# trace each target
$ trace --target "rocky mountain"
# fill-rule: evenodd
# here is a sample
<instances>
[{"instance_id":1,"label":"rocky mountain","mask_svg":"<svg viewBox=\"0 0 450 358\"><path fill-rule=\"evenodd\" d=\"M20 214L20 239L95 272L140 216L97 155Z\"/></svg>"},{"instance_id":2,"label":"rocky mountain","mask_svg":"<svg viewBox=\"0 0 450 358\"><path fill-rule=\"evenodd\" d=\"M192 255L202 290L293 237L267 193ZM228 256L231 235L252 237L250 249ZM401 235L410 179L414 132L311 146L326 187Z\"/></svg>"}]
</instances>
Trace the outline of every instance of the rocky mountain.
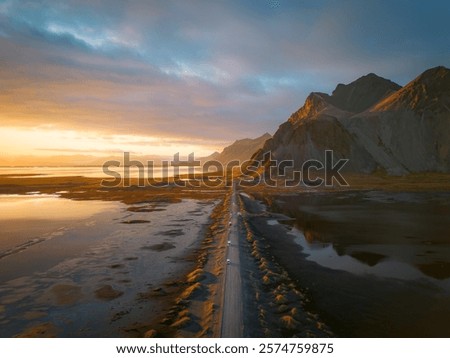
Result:
<instances>
[{"instance_id":1,"label":"rocky mountain","mask_svg":"<svg viewBox=\"0 0 450 358\"><path fill-rule=\"evenodd\" d=\"M344 110L352 112L361 112L377 103L381 99L399 90L401 86L389 80L380 77L372 73L360 78L348 85L338 84L332 94L329 98L329 102L335 106Z\"/></svg>"},{"instance_id":2,"label":"rocky mountain","mask_svg":"<svg viewBox=\"0 0 450 358\"><path fill-rule=\"evenodd\" d=\"M288 119L254 156L257 159L262 159L264 153L270 151L274 160L293 159L298 169L308 159L324 160L324 152L328 149L333 150L335 160L348 157L349 161L344 169L348 171L369 173L378 169L394 175L427 171L450 172L450 70L444 67L437 67L426 71L403 88L388 80L371 73L347 85L339 84L331 95L311 92L304 105Z\"/></svg>"},{"instance_id":3,"label":"rocky mountain","mask_svg":"<svg viewBox=\"0 0 450 358\"><path fill-rule=\"evenodd\" d=\"M232 144L224 148L222 152L216 152L207 157L201 159L203 162L209 160L216 160L224 164L228 163L234 160L238 160L242 162L249 160L256 151L263 147L265 142L272 137L269 133L266 133L261 136L257 138L251 139L247 138L239 140L237 140Z\"/></svg>"}]
</instances>

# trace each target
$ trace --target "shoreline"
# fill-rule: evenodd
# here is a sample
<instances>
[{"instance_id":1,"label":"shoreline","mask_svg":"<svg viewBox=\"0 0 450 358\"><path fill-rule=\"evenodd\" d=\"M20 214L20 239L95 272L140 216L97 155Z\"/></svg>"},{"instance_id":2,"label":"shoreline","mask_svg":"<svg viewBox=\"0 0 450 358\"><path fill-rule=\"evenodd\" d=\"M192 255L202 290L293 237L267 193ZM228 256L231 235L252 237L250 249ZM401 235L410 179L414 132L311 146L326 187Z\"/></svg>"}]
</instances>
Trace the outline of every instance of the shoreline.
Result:
<instances>
[{"instance_id":1,"label":"shoreline","mask_svg":"<svg viewBox=\"0 0 450 358\"><path fill-rule=\"evenodd\" d=\"M242 198L252 214L249 220L250 230L259 236L265 236L267 253L286 271L288 275L306 295L305 308L317 313L335 335L342 337L450 337L450 332L446 323L450 313L448 307L450 297L438 288L434 288L420 282L378 277L371 275L357 275L346 271L327 268L307 259L305 253L290 232L293 222L287 218L275 204L274 198L285 198L284 193L269 195L258 193L252 193L255 197ZM279 220L279 224L271 225L268 220ZM261 206L260 200L268 205L267 210ZM302 195L314 195L309 192ZM421 316L418 321L415 315Z\"/></svg>"},{"instance_id":2,"label":"shoreline","mask_svg":"<svg viewBox=\"0 0 450 358\"><path fill-rule=\"evenodd\" d=\"M370 193L372 202L391 203L389 197L409 193L420 193L415 195L438 195L449 192L444 176L438 176L422 187L403 178L389 185L384 179L374 178L372 183L360 178L360 185L347 190L334 188L320 191L306 191L302 188L280 190L260 186L255 188L240 187L238 195L238 218L237 223L244 315L244 337L379 337L450 336L443 320L449 316L441 297L440 305L432 294L418 284L396 279L381 278L368 275L360 276L344 271L324 267L306 258L306 254L290 233L291 226L300 221L283 209L283 201L292 196L301 203L307 195L315 199L307 209L313 213L318 208L328 208L319 202L324 198L333 202L334 198ZM178 187L162 188L133 186L107 189L99 187L99 179L78 177L42 178L12 178L0 177L0 194L38 195L47 194L76 201L100 200L106 202L119 202L126 208L117 224L126 232L132 233L153 221L148 215L164 215L167 208L186 199L197 201L198 205L215 203L195 239L195 243L172 260L181 265L174 276L147 290L143 287L136 302L146 314L140 322L121 326L121 334L130 337L219 337L222 317L224 278L228 229L230 218L230 187ZM168 227L159 229L156 234L170 239L146 244L150 251L170 253L183 227L192 227L186 221L200 215L199 209L181 212L178 222L168 222ZM23 336L56 336L62 333L46 323L45 318L40 320L41 324L30 328ZM122 295L116 286L106 283L95 293L98 297L115 300ZM418 327L412 318L408 318L408 312L416 312L434 317L435 325L423 318ZM353 232L352 226L346 231L319 221L316 230L330 229L332 234ZM355 253L355 257L375 264L384 258ZM60 293L73 292L77 296L81 291L69 283ZM124 309L113 318L120 322L127 314ZM340 213L345 207L340 203L335 209ZM130 264L137 261L129 255ZM377 195L377 190L385 194ZM35 311L30 317L38 315Z\"/></svg>"},{"instance_id":3,"label":"shoreline","mask_svg":"<svg viewBox=\"0 0 450 358\"><path fill-rule=\"evenodd\" d=\"M143 337L181 337L185 338L204 337L220 337L219 333L221 317L221 290L223 286L224 249L226 244L226 223L229 219L223 213L229 203L229 193L214 208L209 220L209 224L204 233L204 237L196 253L195 265L188 271L176 292L171 297L170 302L165 310L153 322L150 329L145 333Z\"/></svg>"},{"instance_id":4,"label":"shoreline","mask_svg":"<svg viewBox=\"0 0 450 358\"><path fill-rule=\"evenodd\" d=\"M76 305L91 301L96 304L113 305L111 320L102 335L110 336L143 337L151 328L155 316L168 315L171 304L170 300L180 295L180 291L186 286L185 278L202 259L204 247L208 246L207 236L214 222L208 213L207 222L200 227L192 245L183 249L183 253L174 257L172 253L179 240L182 231L196 231L198 216L205 216L203 207L211 207L215 203L211 210L218 206L217 200L221 197L223 190L200 192L189 192L178 190L171 191L148 188L145 191L133 188L113 192L111 196L103 192L99 196L96 180L78 178L61 178L48 180L34 179L25 184L20 178L13 184L10 179L1 178L9 184L0 183L0 192L33 193L55 194L62 198L74 200L94 200L122 202L122 213L115 218L114 225L124 233L115 233L117 243L123 242L122 237L130 236L132 247L142 248L124 258L125 262L107 262L119 260L115 254L108 260L97 261L87 252L86 260L94 265L109 265L106 272L119 272L117 279L134 267L142 267L140 256L161 252L165 256L169 253L166 271L172 267L177 267L170 277L159 285L136 287L137 296L131 299L136 302L129 307L122 306L123 299L132 292L125 287L133 287L133 281L126 280L115 283L89 284L92 289L85 285L62 280L60 285L50 286L46 297L52 301L56 300L55 313L66 309L73 311L72 305ZM24 337L67 336L72 337L80 334L72 334L64 328L64 332L51 324L52 311L50 315L42 313L24 316L31 321L21 333L13 333L12 335ZM166 230L156 221L145 217L157 215L164 218L166 211L179 206L187 198L196 206L169 220L169 226ZM153 230L162 242L152 239L150 245L145 246L145 228L153 226L152 221L157 225ZM129 311L138 312L141 318L137 324L125 324L120 322L129 321ZM34 250L40 249L43 243L49 247L58 242L58 238L33 245ZM1 305L0 322L6 321L4 314L10 315L11 309ZM57 297L63 297L77 293L71 301L62 301ZM101 274L105 270L95 268L90 279ZM81 333L81 336L96 337L98 334ZM107 251L99 250L97 254L105 256ZM135 240L137 232L142 244ZM42 312L42 304L35 307ZM145 276L141 276L140 281L146 280ZM7 287L2 284L2 291ZM155 273L152 272L148 282ZM187 226L186 219L191 221ZM126 252L120 252L122 257Z\"/></svg>"},{"instance_id":5,"label":"shoreline","mask_svg":"<svg viewBox=\"0 0 450 358\"><path fill-rule=\"evenodd\" d=\"M310 299L306 290L294 280L290 276L286 270L274 257L270 247L276 243L269 237L276 238L286 237L286 232L284 227L280 225L267 225L267 219L283 219L285 216L270 213L256 201L247 195L240 195L240 202L243 209L242 220L242 230L245 235L243 242L243 250L246 256L244 268L244 281L248 287L246 305L247 313L245 328L248 336L255 337L333 337L334 334L317 313L308 304Z\"/></svg>"}]
</instances>

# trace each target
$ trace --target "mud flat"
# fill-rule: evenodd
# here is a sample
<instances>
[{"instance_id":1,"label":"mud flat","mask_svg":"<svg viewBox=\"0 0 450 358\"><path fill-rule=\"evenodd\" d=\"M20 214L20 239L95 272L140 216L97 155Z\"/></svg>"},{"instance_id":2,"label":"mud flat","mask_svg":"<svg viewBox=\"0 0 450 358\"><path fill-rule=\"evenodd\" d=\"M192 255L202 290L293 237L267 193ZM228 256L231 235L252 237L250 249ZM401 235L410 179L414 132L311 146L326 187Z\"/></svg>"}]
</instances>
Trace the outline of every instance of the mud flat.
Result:
<instances>
[{"instance_id":1,"label":"mud flat","mask_svg":"<svg viewBox=\"0 0 450 358\"><path fill-rule=\"evenodd\" d=\"M244 192L240 196L241 213L240 217L241 247L241 274L243 282L244 304L244 336L252 337L333 337L334 334L311 304L307 289L298 284L295 278L291 277L281 262L276 259L272 251L273 240L289 238L283 226L272 223L275 221L285 219L285 216L268 212L262 204Z\"/></svg>"},{"instance_id":2,"label":"mud flat","mask_svg":"<svg viewBox=\"0 0 450 358\"><path fill-rule=\"evenodd\" d=\"M177 291L173 294L170 306L156 318L152 322L151 329L146 332L146 337L220 337L220 333L223 303L224 273L226 265L226 259L225 255L227 242L228 226L230 215L229 207L230 201L230 189L228 189L213 210L201 244L197 251L194 259L195 264L182 280L175 283L178 287Z\"/></svg>"},{"instance_id":3,"label":"mud flat","mask_svg":"<svg viewBox=\"0 0 450 358\"><path fill-rule=\"evenodd\" d=\"M306 311L316 314L319 321L333 334L344 337L450 337L450 331L447 323L450 318L450 250L449 233L450 194L446 191L409 191L359 190L319 192L272 192L248 191L250 195L241 196L245 208L248 214L246 218L250 232L257 237L264 237L263 241L256 240L254 246L262 246L266 256L279 266L293 284L289 292L297 290L303 294L301 305Z\"/></svg>"},{"instance_id":4,"label":"mud flat","mask_svg":"<svg viewBox=\"0 0 450 358\"><path fill-rule=\"evenodd\" d=\"M34 224L29 232L14 232L15 238L2 246L3 252L8 253L0 259L1 275L0 288L0 337L39 337L140 337L151 334L155 322L165 316L187 284L186 275L196 268L207 233L211 224L211 214L223 195L223 190L201 192L202 188L187 192L177 190L133 187L104 191L93 178L33 178L26 179L1 177L0 182L0 193L16 196L17 201L28 200L31 194L38 200L45 196L57 202L60 209L68 208L68 216L58 221L57 217L46 217L45 210L50 207L48 202L40 202L28 208L43 213L39 218L31 214ZM70 212L77 203L83 206L98 206L99 210L80 217L70 217ZM15 218L8 217L3 220L13 226ZM19 219L22 224L28 220L25 215ZM33 227L39 227L40 231L34 232Z\"/></svg>"}]
</instances>

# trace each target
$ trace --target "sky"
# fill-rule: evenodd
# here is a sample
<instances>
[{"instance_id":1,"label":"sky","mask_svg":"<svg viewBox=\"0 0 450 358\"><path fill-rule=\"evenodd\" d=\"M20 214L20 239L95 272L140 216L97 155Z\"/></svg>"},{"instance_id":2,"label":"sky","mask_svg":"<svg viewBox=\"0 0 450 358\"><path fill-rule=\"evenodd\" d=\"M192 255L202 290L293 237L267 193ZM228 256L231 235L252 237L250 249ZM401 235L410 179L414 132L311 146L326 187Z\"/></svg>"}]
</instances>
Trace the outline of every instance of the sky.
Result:
<instances>
[{"instance_id":1,"label":"sky","mask_svg":"<svg viewBox=\"0 0 450 358\"><path fill-rule=\"evenodd\" d=\"M368 0L313 0L169 1L82 0L52 1L0 0L0 158L38 157L61 155L112 155L127 151L138 154L170 155L179 151L183 156L193 151L198 156L207 155L238 139L259 136L265 132L274 133L280 124L302 105L307 95L313 91L332 92L338 83L348 83L371 72L404 85L429 67L450 65L450 1Z\"/></svg>"}]
</instances>

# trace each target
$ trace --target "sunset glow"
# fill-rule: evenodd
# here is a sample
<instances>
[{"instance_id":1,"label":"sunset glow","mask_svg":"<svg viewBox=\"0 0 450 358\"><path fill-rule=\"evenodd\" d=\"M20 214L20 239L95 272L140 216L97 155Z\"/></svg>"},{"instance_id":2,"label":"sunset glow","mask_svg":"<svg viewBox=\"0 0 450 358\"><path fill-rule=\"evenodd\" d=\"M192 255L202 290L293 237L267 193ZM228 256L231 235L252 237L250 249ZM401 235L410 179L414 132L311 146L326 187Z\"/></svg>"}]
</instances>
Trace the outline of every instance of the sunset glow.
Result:
<instances>
[{"instance_id":1,"label":"sunset glow","mask_svg":"<svg viewBox=\"0 0 450 358\"><path fill-rule=\"evenodd\" d=\"M19 156L28 156L45 157L51 155L58 155L65 154L72 155L76 154L102 156L120 155L124 152L130 152L137 155L145 155L168 156L175 153L182 147L186 154L194 152L197 156L206 156L216 149L215 143L199 140L197 144L193 142L188 142L180 138L167 138L133 135L112 135L96 132L61 130L42 128L26 128L2 127L0 131L1 140L0 147L0 152L4 157L9 153Z\"/></svg>"},{"instance_id":2,"label":"sunset glow","mask_svg":"<svg viewBox=\"0 0 450 358\"><path fill-rule=\"evenodd\" d=\"M450 55L442 42L447 33L447 22L440 2L425 5L415 4L407 21L402 15L403 7L396 3L387 7L353 1L342 4L326 1L302 3L296 1L226 2L203 2L198 6L185 2L154 2L138 1L128 4L118 1L87 3L75 1L63 2L27 2L8 0L0 2L0 153L0 165L8 165L35 157L74 155L108 156L127 151L151 155L171 155L175 152L209 154L241 138L254 138L266 132L274 133L280 123L299 107L312 88L330 93L336 83L348 81L368 72L376 72L403 84L421 70L441 63Z\"/></svg>"},{"instance_id":3,"label":"sunset glow","mask_svg":"<svg viewBox=\"0 0 450 358\"><path fill-rule=\"evenodd\" d=\"M346 357L419 355L444 356L450 351L450 30L450 1L326 0L0 0L0 334L3 356L56 358L67 352L69 357L143 354L161 356L282 356Z\"/></svg>"}]
</instances>

